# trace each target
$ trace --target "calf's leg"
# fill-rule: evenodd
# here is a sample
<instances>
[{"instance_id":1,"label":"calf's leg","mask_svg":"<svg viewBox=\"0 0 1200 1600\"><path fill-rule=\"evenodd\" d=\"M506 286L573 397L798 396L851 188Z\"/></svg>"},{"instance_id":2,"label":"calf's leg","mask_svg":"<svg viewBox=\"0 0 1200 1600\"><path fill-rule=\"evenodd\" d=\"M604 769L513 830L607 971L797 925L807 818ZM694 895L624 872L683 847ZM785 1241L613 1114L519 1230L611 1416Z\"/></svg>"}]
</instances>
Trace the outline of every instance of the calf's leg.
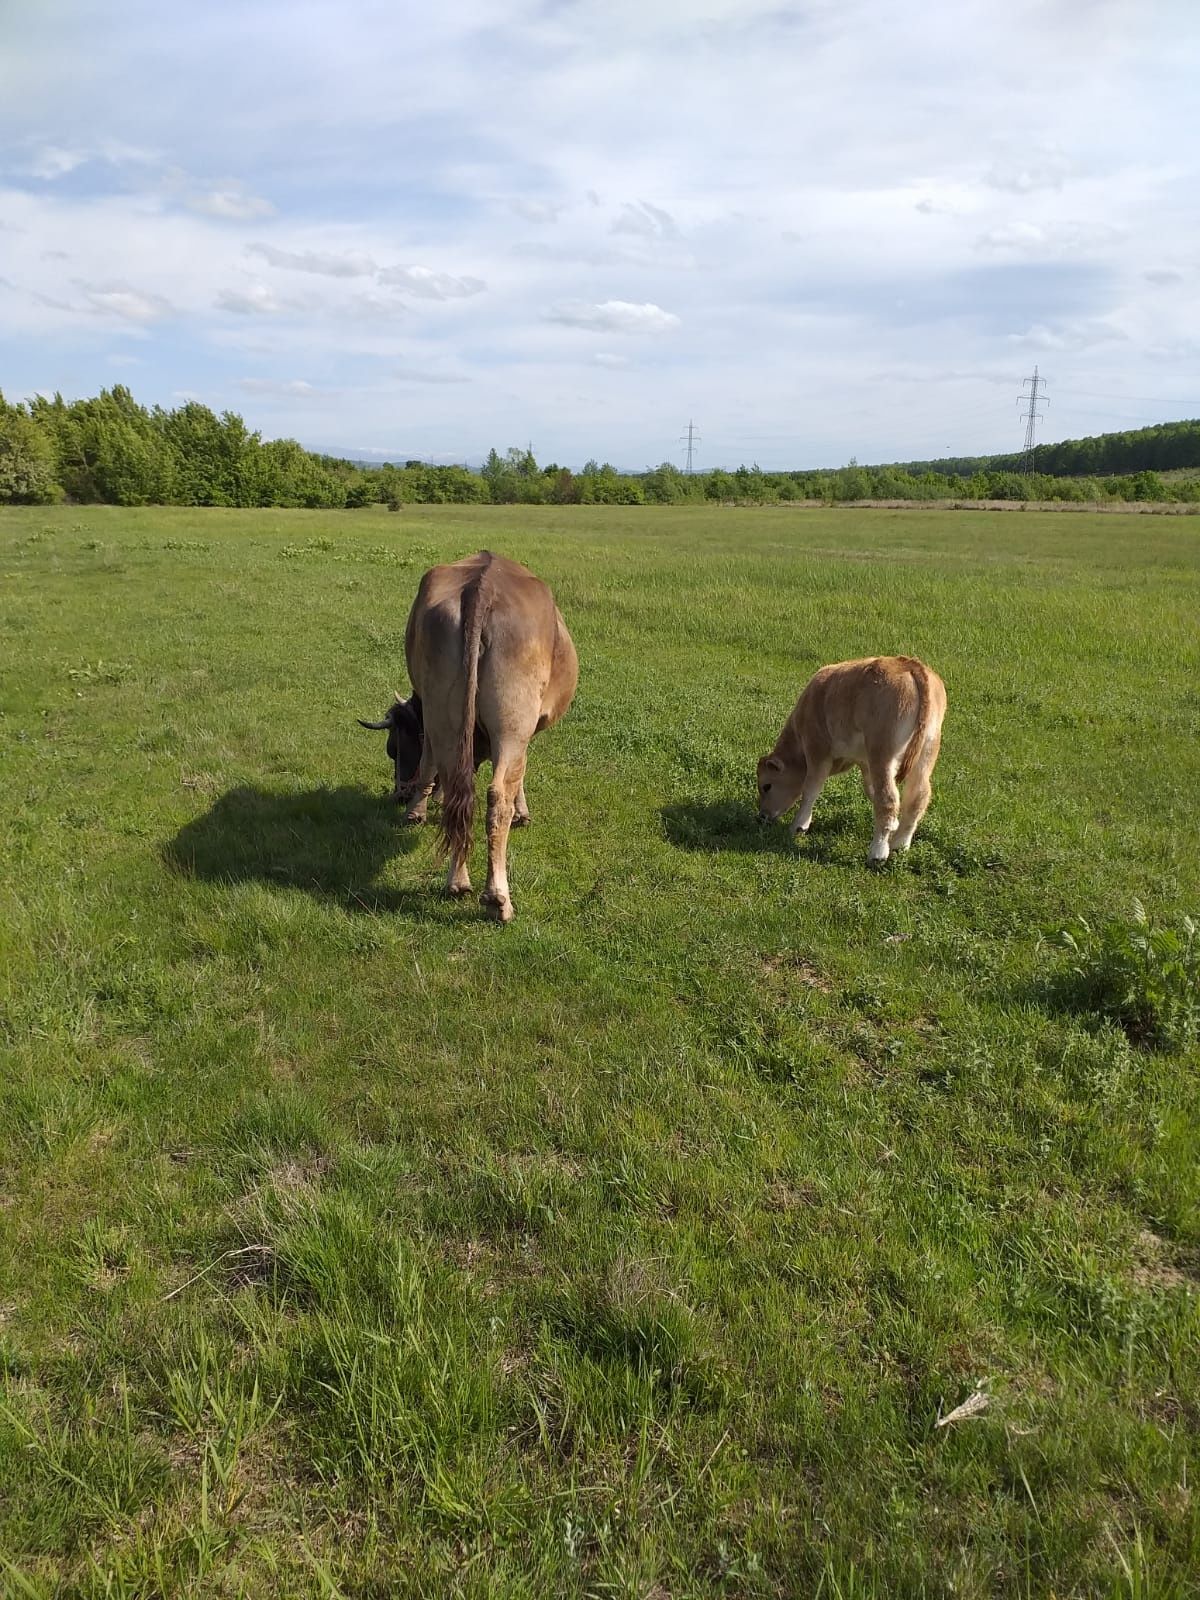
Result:
<instances>
[{"instance_id":1,"label":"calf's leg","mask_svg":"<svg viewBox=\"0 0 1200 1600\"><path fill-rule=\"evenodd\" d=\"M811 823L814 806L831 772L832 762L827 758L818 762L809 761L801 796L799 809L792 825L792 834L807 833Z\"/></svg>"},{"instance_id":2,"label":"calf's leg","mask_svg":"<svg viewBox=\"0 0 1200 1600\"><path fill-rule=\"evenodd\" d=\"M940 748L940 728L938 733L925 744L918 756L905 784L899 819L899 824L893 846L898 850L907 850L929 804L931 796L931 776Z\"/></svg>"},{"instance_id":3,"label":"calf's leg","mask_svg":"<svg viewBox=\"0 0 1200 1600\"><path fill-rule=\"evenodd\" d=\"M872 760L870 779L875 821L875 831L868 857L870 863L882 863L889 858L892 837L898 826L900 798L896 780L896 763L894 759L878 765Z\"/></svg>"}]
</instances>

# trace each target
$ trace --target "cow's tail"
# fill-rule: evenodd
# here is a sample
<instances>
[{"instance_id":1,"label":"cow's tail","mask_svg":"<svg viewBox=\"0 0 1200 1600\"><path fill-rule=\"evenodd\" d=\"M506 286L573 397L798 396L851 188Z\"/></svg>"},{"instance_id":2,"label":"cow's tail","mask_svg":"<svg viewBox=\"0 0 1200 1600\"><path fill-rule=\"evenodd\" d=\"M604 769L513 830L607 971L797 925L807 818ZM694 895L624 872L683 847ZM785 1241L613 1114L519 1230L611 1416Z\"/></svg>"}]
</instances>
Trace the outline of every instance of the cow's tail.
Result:
<instances>
[{"instance_id":1,"label":"cow's tail","mask_svg":"<svg viewBox=\"0 0 1200 1600\"><path fill-rule=\"evenodd\" d=\"M906 665L912 677L918 696L918 709L916 726L901 758L896 777L897 783L902 783L908 776L923 750L928 738L933 715L933 696L931 690L929 670L924 663L914 658L906 658Z\"/></svg>"},{"instance_id":2,"label":"cow's tail","mask_svg":"<svg viewBox=\"0 0 1200 1600\"><path fill-rule=\"evenodd\" d=\"M475 803L474 735L482 632L492 603L491 554L484 551L487 561L478 574L467 584L462 596L463 669L465 687L461 729L453 769L444 778L440 853L459 860L468 853L472 844Z\"/></svg>"}]
</instances>

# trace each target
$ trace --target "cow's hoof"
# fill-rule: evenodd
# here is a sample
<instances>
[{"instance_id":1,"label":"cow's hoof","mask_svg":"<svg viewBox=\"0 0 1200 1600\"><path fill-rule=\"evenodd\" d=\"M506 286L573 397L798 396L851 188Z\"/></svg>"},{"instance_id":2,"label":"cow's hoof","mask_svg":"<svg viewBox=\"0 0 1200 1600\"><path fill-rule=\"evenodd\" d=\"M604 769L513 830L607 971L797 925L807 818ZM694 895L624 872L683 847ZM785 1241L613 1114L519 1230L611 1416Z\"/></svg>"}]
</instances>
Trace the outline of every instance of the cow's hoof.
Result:
<instances>
[{"instance_id":1,"label":"cow's hoof","mask_svg":"<svg viewBox=\"0 0 1200 1600\"><path fill-rule=\"evenodd\" d=\"M531 826L532 818L530 814L515 814L512 823L512 827L517 828Z\"/></svg>"},{"instance_id":2,"label":"cow's hoof","mask_svg":"<svg viewBox=\"0 0 1200 1600\"><path fill-rule=\"evenodd\" d=\"M466 897L472 893L471 884L453 884L447 885L446 893L452 898L456 899Z\"/></svg>"},{"instance_id":3,"label":"cow's hoof","mask_svg":"<svg viewBox=\"0 0 1200 1600\"><path fill-rule=\"evenodd\" d=\"M424 825L427 819L424 812L418 813L407 812L402 819L403 823L407 825Z\"/></svg>"},{"instance_id":4,"label":"cow's hoof","mask_svg":"<svg viewBox=\"0 0 1200 1600\"><path fill-rule=\"evenodd\" d=\"M513 920L514 913L511 899L499 897L486 891L481 898L481 903L486 906L493 919L505 924Z\"/></svg>"}]
</instances>

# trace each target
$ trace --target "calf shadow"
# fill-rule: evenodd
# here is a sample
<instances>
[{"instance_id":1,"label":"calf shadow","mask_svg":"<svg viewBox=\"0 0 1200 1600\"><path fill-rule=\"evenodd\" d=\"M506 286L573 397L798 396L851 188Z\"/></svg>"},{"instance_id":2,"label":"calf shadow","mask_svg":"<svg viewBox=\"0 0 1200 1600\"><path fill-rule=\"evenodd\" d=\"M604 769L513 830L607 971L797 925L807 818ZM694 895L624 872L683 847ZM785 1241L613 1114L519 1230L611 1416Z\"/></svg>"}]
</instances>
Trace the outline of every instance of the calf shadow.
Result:
<instances>
[{"instance_id":1,"label":"calf shadow","mask_svg":"<svg viewBox=\"0 0 1200 1600\"><path fill-rule=\"evenodd\" d=\"M811 833L797 846L786 822L759 824L753 804L739 801L681 802L662 807L660 811L664 835L673 846L691 851L794 855L800 848L809 859L821 862L834 859L832 844L856 827L856 819L849 808L832 807L814 819Z\"/></svg>"},{"instance_id":2,"label":"calf shadow","mask_svg":"<svg viewBox=\"0 0 1200 1600\"><path fill-rule=\"evenodd\" d=\"M871 808L851 792L841 796L827 792L821 796L809 833L796 838L791 834L790 819L759 825L754 806L740 801L684 802L663 806L660 811L664 836L673 846L691 851L718 853L731 852L784 855L816 865L861 865L874 833ZM1005 862L996 852L981 854L923 820L911 853L893 853L891 871L903 863L913 873L948 873L960 879L1005 870Z\"/></svg>"},{"instance_id":3,"label":"calf shadow","mask_svg":"<svg viewBox=\"0 0 1200 1600\"><path fill-rule=\"evenodd\" d=\"M298 890L345 905L348 910L383 911L428 910L435 897L432 883L422 890L399 890L373 882L394 857L417 849L423 829L403 827L393 802L356 785L279 793L244 784L221 795L205 813L187 824L161 848L165 865L178 875L215 883L259 882Z\"/></svg>"}]
</instances>

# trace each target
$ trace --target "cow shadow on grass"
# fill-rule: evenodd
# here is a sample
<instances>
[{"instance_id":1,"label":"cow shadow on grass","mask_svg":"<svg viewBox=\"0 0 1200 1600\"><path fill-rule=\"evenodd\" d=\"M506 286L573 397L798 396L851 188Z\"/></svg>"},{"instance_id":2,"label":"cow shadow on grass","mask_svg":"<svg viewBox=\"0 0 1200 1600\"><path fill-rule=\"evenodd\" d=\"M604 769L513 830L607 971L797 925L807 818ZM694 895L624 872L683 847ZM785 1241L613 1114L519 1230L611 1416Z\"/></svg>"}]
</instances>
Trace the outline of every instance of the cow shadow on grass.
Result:
<instances>
[{"instance_id":1,"label":"cow shadow on grass","mask_svg":"<svg viewBox=\"0 0 1200 1600\"><path fill-rule=\"evenodd\" d=\"M246 785L229 790L163 846L162 857L168 868L179 875L217 884L256 882L305 892L343 905L347 910L376 912L419 911L427 914L438 901L432 870L428 882L409 891L375 883L392 858L418 849L424 829L403 825L394 802L359 786L325 787L297 792L276 792Z\"/></svg>"}]
</instances>

